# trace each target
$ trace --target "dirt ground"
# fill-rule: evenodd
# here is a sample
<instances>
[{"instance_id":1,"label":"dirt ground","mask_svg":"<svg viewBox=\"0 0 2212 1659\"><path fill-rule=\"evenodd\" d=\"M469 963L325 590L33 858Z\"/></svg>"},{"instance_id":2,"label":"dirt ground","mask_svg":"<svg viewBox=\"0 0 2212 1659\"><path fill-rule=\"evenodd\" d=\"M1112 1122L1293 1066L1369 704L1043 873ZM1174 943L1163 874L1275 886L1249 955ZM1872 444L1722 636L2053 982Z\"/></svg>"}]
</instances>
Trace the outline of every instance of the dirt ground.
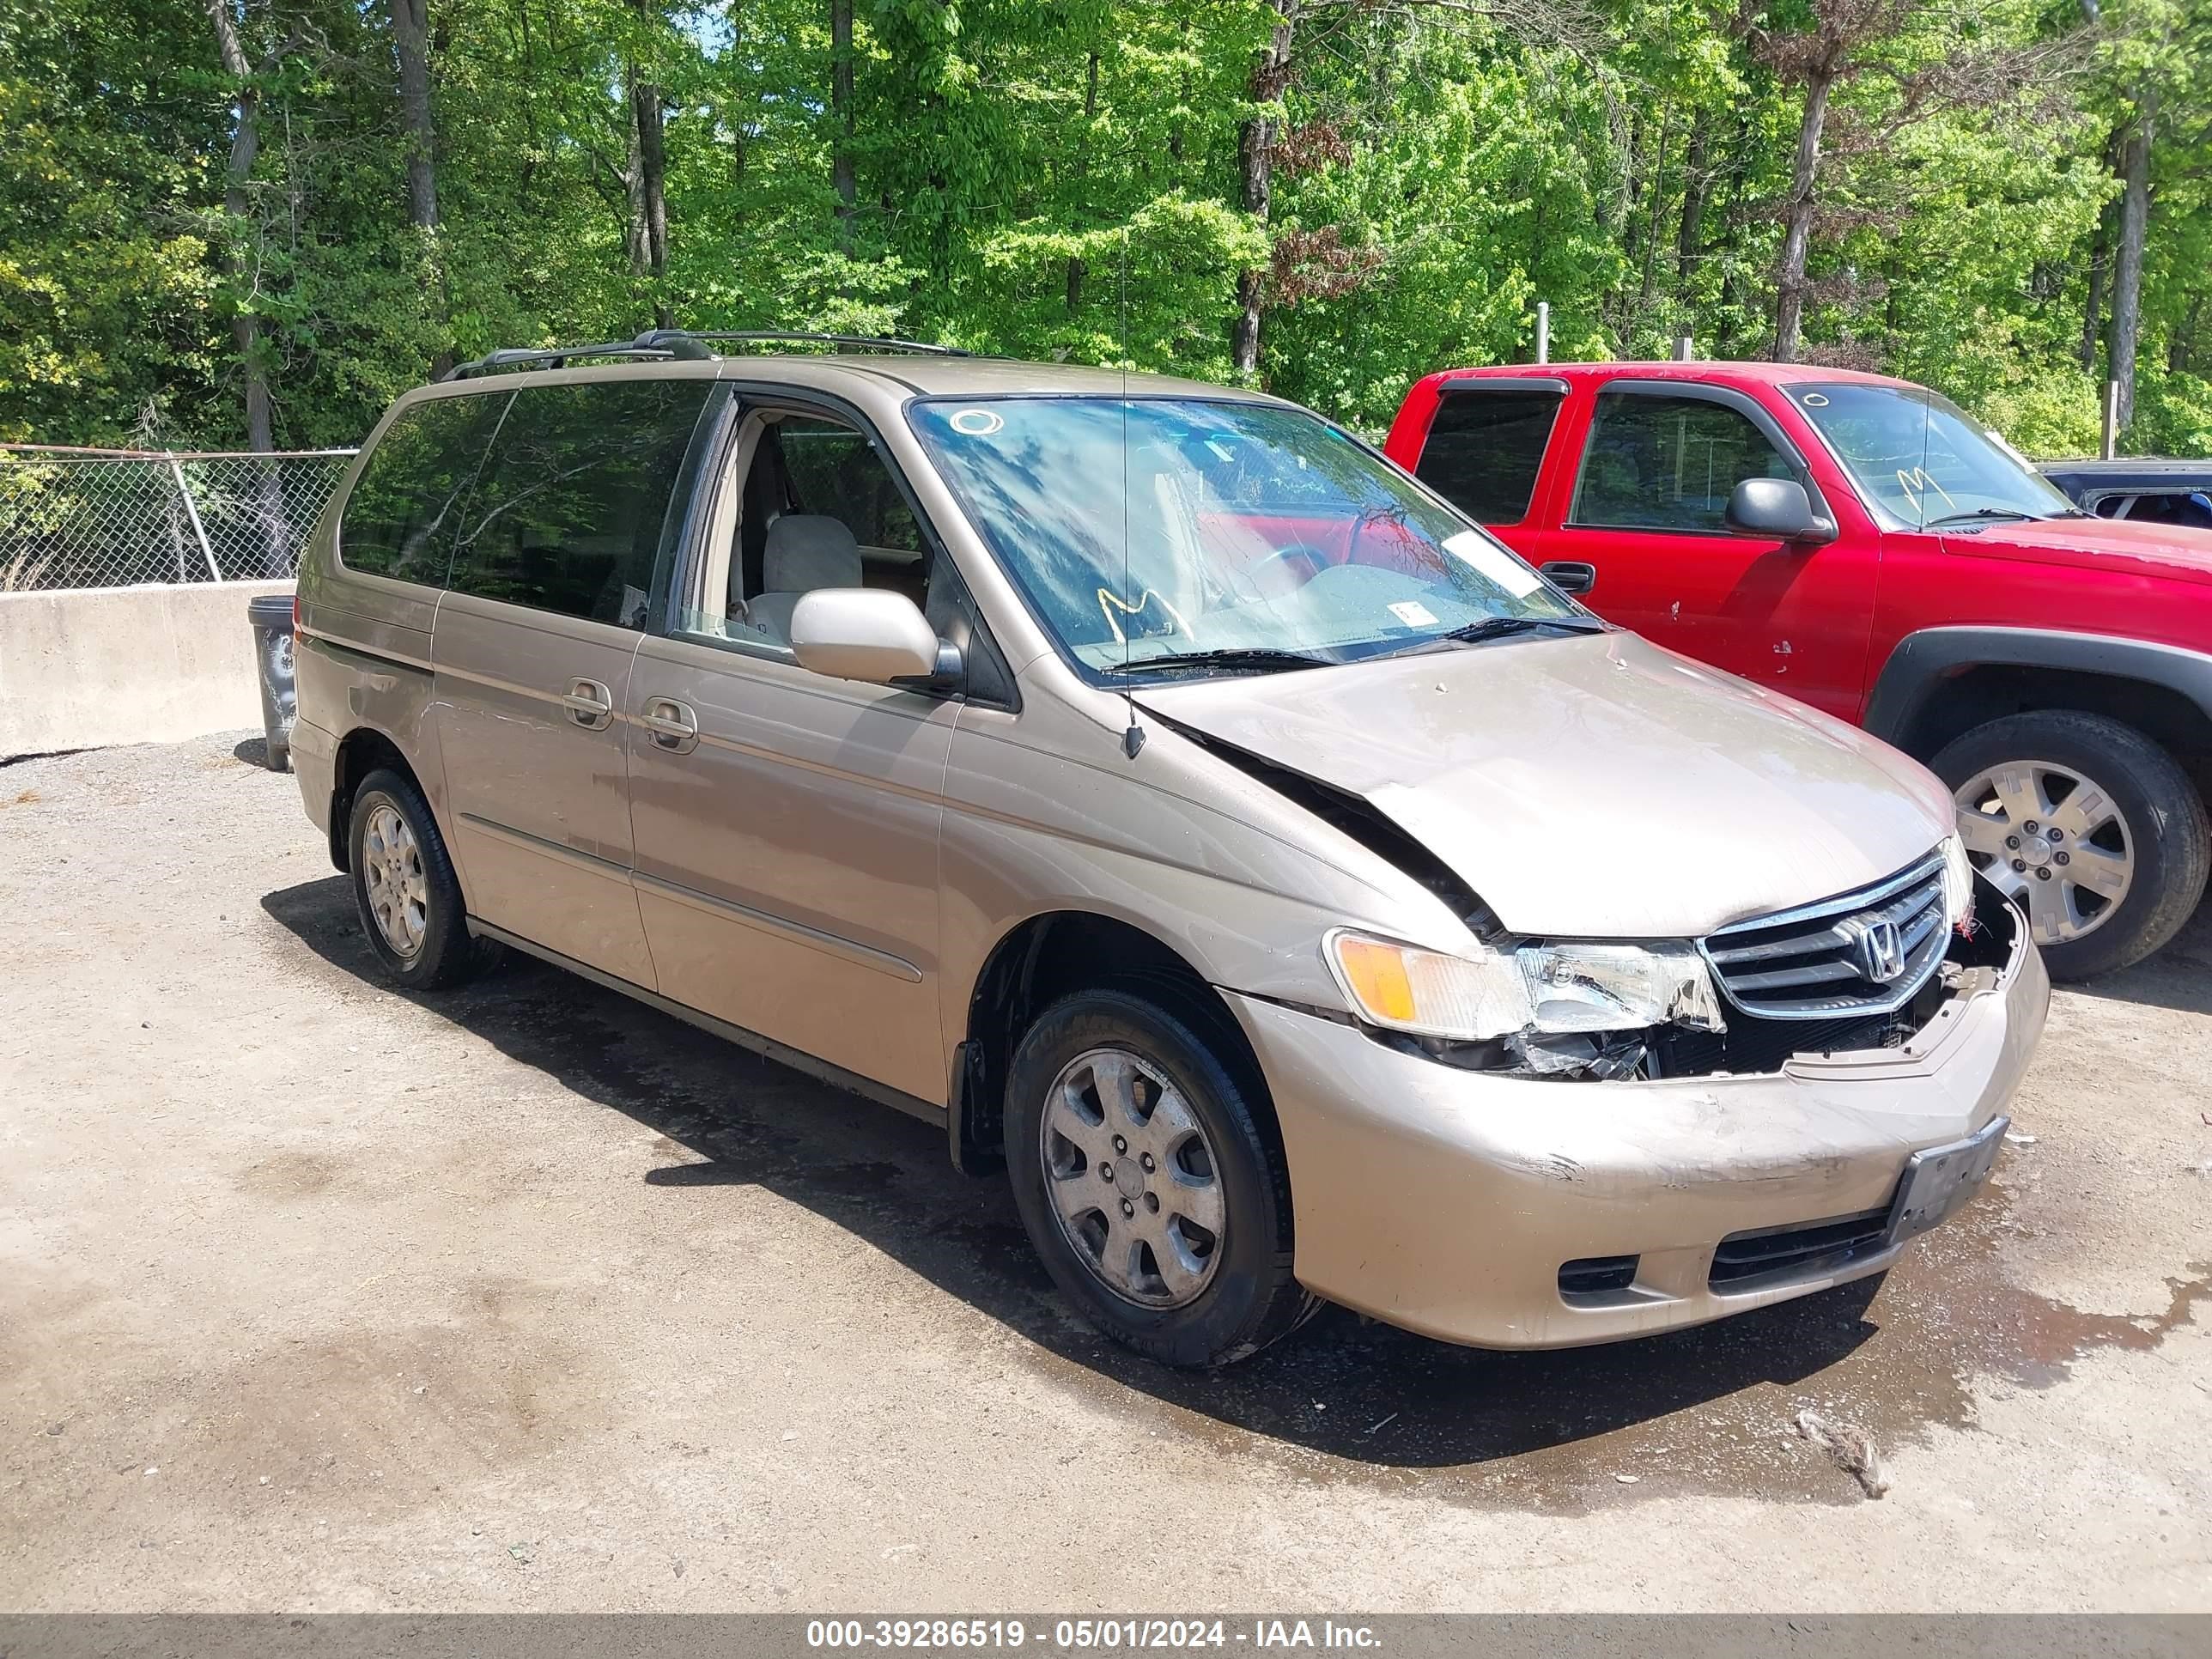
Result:
<instances>
[{"instance_id":1,"label":"dirt ground","mask_svg":"<svg viewBox=\"0 0 2212 1659\"><path fill-rule=\"evenodd\" d=\"M1068 1318L1034 1262L1002 1188L955 1174L937 1133L549 969L519 961L460 994L414 1000L374 982L349 894L301 814L293 780L254 766L259 744L228 738L0 766L0 1609L732 1609L925 1611L2206 1609L2212 1589L2212 915L2153 964L2059 996L1992 1188L1887 1278L1674 1337L1548 1356L1455 1351L1331 1311L1287 1346L1219 1378L1172 1376L1121 1355ZM1879 1502L1790 1425L1808 1407L1872 1437L1892 1485Z\"/></svg>"}]
</instances>

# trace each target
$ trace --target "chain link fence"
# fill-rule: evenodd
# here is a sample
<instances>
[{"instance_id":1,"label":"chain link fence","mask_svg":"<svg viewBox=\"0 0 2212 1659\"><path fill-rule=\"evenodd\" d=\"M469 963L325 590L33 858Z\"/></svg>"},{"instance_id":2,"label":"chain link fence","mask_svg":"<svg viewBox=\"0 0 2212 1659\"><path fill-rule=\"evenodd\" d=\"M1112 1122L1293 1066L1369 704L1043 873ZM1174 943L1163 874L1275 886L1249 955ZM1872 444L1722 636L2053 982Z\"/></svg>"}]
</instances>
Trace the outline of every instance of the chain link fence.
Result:
<instances>
[{"instance_id":1,"label":"chain link fence","mask_svg":"<svg viewBox=\"0 0 2212 1659\"><path fill-rule=\"evenodd\" d=\"M352 458L352 450L268 453L185 453L79 450L0 445L0 592L289 577L295 573L298 552Z\"/></svg>"}]
</instances>

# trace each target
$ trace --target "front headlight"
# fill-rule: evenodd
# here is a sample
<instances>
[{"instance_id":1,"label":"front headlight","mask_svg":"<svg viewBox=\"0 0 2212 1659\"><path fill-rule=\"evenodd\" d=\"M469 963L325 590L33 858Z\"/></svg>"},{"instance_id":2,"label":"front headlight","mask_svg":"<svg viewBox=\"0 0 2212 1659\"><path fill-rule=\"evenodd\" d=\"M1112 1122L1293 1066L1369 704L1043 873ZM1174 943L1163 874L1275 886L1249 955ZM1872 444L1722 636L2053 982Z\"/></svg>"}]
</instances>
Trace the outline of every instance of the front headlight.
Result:
<instances>
[{"instance_id":1,"label":"front headlight","mask_svg":"<svg viewBox=\"0 0 2212 1659\"><path fill-rule=\"evenodd\" d=\"M1953 928L1963 927L1972 921L1973 905L1972 884L1974 872L1961 839L1956 834L1945 839L1941 847L1943 860L1943 900L1947 921Z\"/></svg>"},{"instance_id":2,"label":"front headlight","mask_svg":"<svg viewBox=\"0 0 2212 1659\"><path fill-rule=\"evenodd\" d=\"M1705 962L1688 943L1668 943L1652 945L1570 943L1525 946L1516 953L1529 990L1536 1030L1549 1031L1616 1030L1674 1023L1701 1030L1724 1030L1725 1024Z\"/></svg>"},{"instance_id":3,"label":"front headlight","mask_svg":"<svg viewBox=\"0 0 2212 1659\"><path fill-rule=\"evenodd\" d=\"M1508 954L1448 955L1340 929L1327 937L1324 954L1348 1000L1373 1024L1429 1036L1460 1040L1497 1037L1520 1031L1584 1032L1638 1029L1672 1023L1717 1031L1726 1027L1706 965L1692 945L1671 942L1649 945L1569 942L1529 945Z\"/></svg>"}]
</instances>

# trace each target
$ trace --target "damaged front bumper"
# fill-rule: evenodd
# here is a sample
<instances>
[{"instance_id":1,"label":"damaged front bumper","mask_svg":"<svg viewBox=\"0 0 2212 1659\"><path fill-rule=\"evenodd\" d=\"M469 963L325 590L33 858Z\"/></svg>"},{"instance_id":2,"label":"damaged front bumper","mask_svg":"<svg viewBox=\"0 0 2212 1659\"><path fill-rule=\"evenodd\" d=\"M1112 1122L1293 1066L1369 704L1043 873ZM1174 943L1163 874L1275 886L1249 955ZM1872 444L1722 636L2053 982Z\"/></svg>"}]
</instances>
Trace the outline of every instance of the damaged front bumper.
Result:
<instances>
[{"instance_id":1,"label":"damaged front bumper","mask_svg":"<svg viewBox=\"0 0 2212 1659\"><path fill-rule=\"evenodd\" d=\"M1967 968L1910 1040L1896 1047L1792 1056L1775 1072L1611 1081L1561 1080L1464 1070L1379 1041L1361 1029L1262 1000L1225 992L1268 1077L1289 1161L1298 1279L1316 1294L1401 1327L1454 1342L1507 1348L1578 1346L1696 1324L1880 1271L1894 1260L1907 1232L1895 1219L1901 1188L1915 1153L1942 1152L1954 1172L1995 1147L2001 1118L2043 1027L2050 988L2040 960L2017 918L2003 963Z\"/></svg>"}]
</instances>

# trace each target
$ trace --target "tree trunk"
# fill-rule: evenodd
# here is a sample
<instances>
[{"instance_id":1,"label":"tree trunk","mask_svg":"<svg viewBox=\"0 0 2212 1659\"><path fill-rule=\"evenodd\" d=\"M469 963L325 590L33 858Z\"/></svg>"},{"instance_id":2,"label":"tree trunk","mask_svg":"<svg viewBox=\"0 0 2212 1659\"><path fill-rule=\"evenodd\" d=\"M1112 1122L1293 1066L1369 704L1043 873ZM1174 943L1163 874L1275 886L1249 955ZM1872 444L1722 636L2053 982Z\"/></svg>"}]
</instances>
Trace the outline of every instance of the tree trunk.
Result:
<instances>
[{"instance_id":1,"label":"tree trunk","mask_svg":"<svg viewBox=\"0 0 2212 1659\"><path fill-rule=\"evenodd\" d=\"M1720 166L1715 171L1717 177L1727 181L1714 191L1719 198L1718 225L1711 249L1721 256L1721 279L1717 297L1716 355L1723 359L1734 358L1739 345L1739 300L1742 286L1743 262L1741 257L1741 235L1753 142L1752 122L1748 115L1738 114L1732 142L1726 146Z\"/></svg>"},{"instance_id":2,"label":"tree trunk","mask_svg":"<svg viewBox=\"0 0 2212 1659\"><path fill-rule=\"evenodd\" d=\"M249 259L245 251L259 239L248 188L258 154L259 90L250 82L252 76L228 0L207 0L223 71L239 83L235 100L237 118L226 167L224 206L230 237L222 258L222 269L235 287L257 287L258 258ZM248 448L264 453L273 449L273 423L266 364L263 360L258 314L252 309L252 295L234 297L231 331L243 374Z\"/></svg>"},{"instance_id":3,"label":"tree trunk","mask_svg":"<svg viewBox=\"0 0 2212 1659\"><path fill-rule=\"evenodd\" d=\"M1686 163L1683 204L1676 252L1676 283L1678 298L1686 294L1692 279L1702 249L1703 219L1711 185L1708 170L1708 120L1701 111L1693 125Z\"/></svg>"},{"instance_id":4,"label":"tree trunk","mask_svg":"<svg viewBox=\"0 0 2212 1659\"><path fill-rule=\"evenodd\" d=\"M847 252L851 251L857 188L852 144L855 130L854 103L853 0L830 0L832 146L833 182L839 205L836 210L841 222L841 240Z\"/></svg>"},{"instance_id":5,"label":"tree trunk","mask_svg":"<svg viewBox=\"0 0 2212 1659\"><path fill-rule=\"evenodd\" d=\"M2123 150L2122 170L2125 189L2120 203L2120 226L2112 304L2109 354L2111 379L2118 383L2117 428L2124 431L2133 420L2142 267L2149 204L2148 175L2155 112L2155 94L2147 88L2138 95L2136 120L2129 131Z\"/></svg>"},{"instance_id":6,"label":"tree trunk","mask_svg":"<svg viewBox=\"0 0 2212 1659\"><path fill-rule=\"evenodd\" d=\"M1646 113L1640 105L1632 112L1624 158L1624 172L1619 193L1603 198L1593 204L1594 222L1604 234L1620 246L1621 264L1618 281L1607 290L1601 305L1600 318L1618 342L1626 340L1629 329L1627 277L1641 263L1641 239L1644 221L1641 208L1645 173Z\"/></svg>"},{"instance_id":7,"label":"tree trunk","mask_svg":"<svg viewBox=\"0 0 2212 1659\"><path fill-rule=\"evenodd\" d=\"M2079 357L2084 373L2094 378L2098 367L2098 356L2102 331L2106 270L2109 252L2110 212L2100 214L2091 247L2086 278L2086 295Z\"/></svg>"},{"instance_id":8,"label":"tree trunk","mask_svg":"<svg viewBox=\"0 0 2212 1659\"><path fill-rule=\"evenodd\" d=\"M655 279L665 276L667 264L668 231L665 191L665 124L660 87L655 82L641 81L634 86L633 95L638 133L639 155L647 270Z\"/></svg>"},{"instance_id":9,"label":"tree trunk","mask_svg":"<svg viewBox=\"0 0 2212 1659\"><path fill-rule=\"evenodd\" d=\"M406 169L410 223L420 231L434 231L440 222L434 161L434 131L427 25L427 0L389 0L398 64L398 88L406 138Z\"/></svg>"},{"instance_id":10,"label":"tree trunk","mask_svg":"<svg viewBox=\"0 0 2212 1659\"><path fill-rule=\"evenodd\" d=\"M1272 153L1275 141L1274 121L1255 114L1241 124L1238 143L1242 206L1263 228L1268 223L1272 187ZM1271 103L1280 96L1288 81L1295 15L1301 0L1275 0L1277 19L1269 40L1250 76L1247 94L1254 104ZM1237 374L1249 378L1257 374L1267 272L1254 267L1240 272L1237 283L1238 314L1232 334L1232 360Z\"/></svg>"},{"instance_id":11,"label":"tree trunk","mask_svg":"<svg viewBox=\"0 0 2212 1659\"><path fill-rule=\"evenodd\" d=\"M629 251L633 271L651 279L655 286L654 313L658 326L673 326L673 316L659 288L667 269L667 222L665 191L664 114L659 85L640 76L635 64L627 66L631 116L628 191L631 213Z\"/></svg>"},{"instance_id":12,"label":"tree trunk","mask_svg":"<svg viewBox=\"0 0 2212 1659\"><path fill-rule=\"evenodd\" d=\"M410 222L422 240L422 255L428 264L423 276L433 318L444 337L447 296L444 269L433 242L440 223L434 154L434 130L432 106L427 0L389 0L398 70L397 82L405 148ZM440 378L453 367L454 355L448 343L441 343L432 357L431 373Z\"/></svg>"},{"instance_id":13,"label":"tree trunk","mask_svg":"<svg viewBox=\"0 0 2212 1659\"><path fill-rule=\"evenodd\" d=\"M1639 106L1632 116L1626 154L1626 170L1616 215L1607 227L1621 239L1626 260L1632 264L1637 258L1641 224L1638 206L1641 201L1645 171L1644 161L1645 113ZM1609 212L1601 207L1599 223L1606 225Z\"/></svg>"},{"instance_id":14,"label":"tree trunk","mask_svg":"<svg viewBox=\"0 0 2212 1659\"><path fill-rule=\"evenodd\" d=\"M1649 222L1643 237L1642 268L1634 325L1639 330L1650 311L1654 294L1656 255L1660 240L1663 210L1667 197L1666 172L1669 142L1672 136L1672 109L1670 104L1664 112L1650 182Z\"/></svg>"},{"instance_id":15,"label":"tree trunk","mask_svg":"<svg viewBox=\"0 0 2212 1659\"><path fill-rule=\"evenodd\" d=\"M1778 263L1776 283L1777 304L1773 361L1796 362L1800 351L1806 291L1806 274L1823 130L1831 91L1838 73L1833 52L1812 67L1807 77L1806 102L1795 153L1791 187L1787 201L1784 238Z\"/></svg>"}]
</instances>

